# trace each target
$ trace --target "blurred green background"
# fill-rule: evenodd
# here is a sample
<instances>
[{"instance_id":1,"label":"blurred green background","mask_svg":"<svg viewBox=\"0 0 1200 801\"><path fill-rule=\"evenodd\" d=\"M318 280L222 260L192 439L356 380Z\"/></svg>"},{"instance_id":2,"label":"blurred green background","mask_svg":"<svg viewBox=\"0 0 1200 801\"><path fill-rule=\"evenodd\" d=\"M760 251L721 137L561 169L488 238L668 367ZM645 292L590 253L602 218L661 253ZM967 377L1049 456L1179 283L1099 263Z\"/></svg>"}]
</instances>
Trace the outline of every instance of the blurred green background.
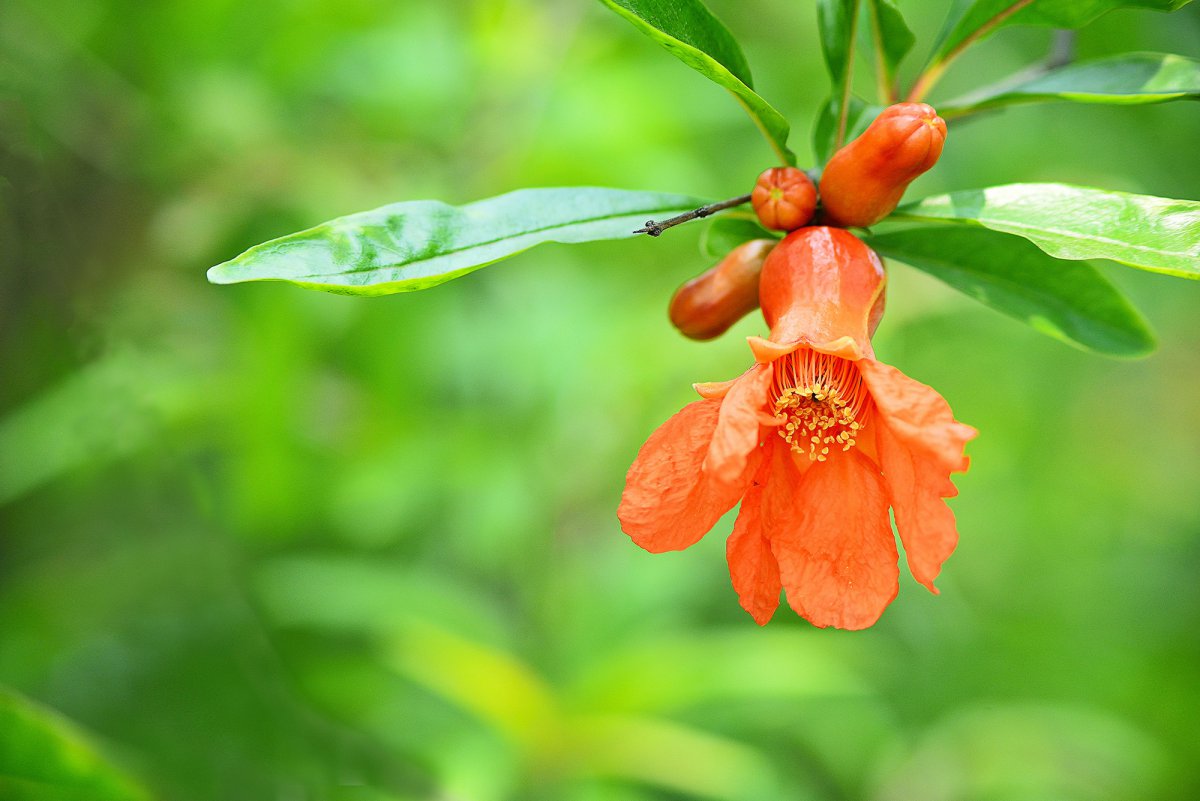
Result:
<instances>
[{"instance_id":1,"label":"blurred green background","mask_svg":"<svg viewBox=\"0 0 1200 801\"><path fill-rule=\"evenodd\" d=\"M363 301L272 284L211 287L204 269L264 239L395 200L433 197L460 203L524 186L594 184L723 198L745 192L772 155L734 101L598 4L587 0L291 0L162 2L9 0L0 5L0 738L2 799L637 801L644 799L1113 800L1193 799L1200 796L1200 505L1200 286L1105 264L1159 331L1162 348L1143 362L1104 361L1042 336L896 264L878 354L946 395L959 418L981 429L955 507L962 540L931 597L905 575L899 598L870 631L815 630L785 608L762 630L738 607L722 557L731 518L690 551L652 557L627 541L614 516L626 469L647 434L693 396L690 382L735 377L750 361L743 337L763 330L752 317L715 344L686 342L665 319L670 291L709 265L698 254L699 224L654 239L541 249L427 292ZM1022 181L1058 181L1200 199L1200 105L1179 103L1148 107L1029 106L953 125L943 160L910 194ZM793 148L809 163L808 129L827 89L810 4L775 0L710 0L745 45L760 91L794 122ZM1200 57L1200 3L1172 15L1116 11L1079 34L1081 57L1148 49ZM1011 72L1047 52L1049 30L1007 29L953 66L933 101ZM944 4L900 2L926 53Z\"/></svg>"}]
</instances>

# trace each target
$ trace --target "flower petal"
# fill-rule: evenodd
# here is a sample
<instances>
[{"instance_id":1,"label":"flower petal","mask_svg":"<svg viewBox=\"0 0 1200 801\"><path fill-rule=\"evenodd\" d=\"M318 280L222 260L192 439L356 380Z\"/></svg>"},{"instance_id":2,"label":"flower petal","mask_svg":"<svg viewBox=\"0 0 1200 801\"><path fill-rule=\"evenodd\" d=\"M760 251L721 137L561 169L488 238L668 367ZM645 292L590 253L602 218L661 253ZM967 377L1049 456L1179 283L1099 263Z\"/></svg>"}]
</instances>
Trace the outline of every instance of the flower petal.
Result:
<instances>
[{"instance_id":1,"label":"flower petal","mask_svg":"<svg viewBox=\"0 0 1200 801\"><path fill-rule=\"evenodd\" d=\"M853 450L814 464L801 475L789 451L784 466L776 458L775 469L764 495L763 526L779 565L781 578L791 608L817 626L860 630L874 624L898 592L898 555L888 513L888 500L883 480L872 461Z\"/></svg>"},{"instance_id":2,"label":"flower petal","mask_svg":"<svg viewBox=\"0 0 1200 801\"><path fill-rule=\"evenodd\" d=\"M739 597L740 604L760 626L765 625L771 618L778 605L782 588L778 564L761 525L761 504L765 486L770 479L771 461L768 455L763 461L741 503L741 507L726 548L732 584Z\"/></svg>"},{"instance_id":3,"label":"flower petal","mask_svg":"<svg viewBox=\"0 0 1200 801\"><path fill-rule=\"evenodd\" d=\"M889 427L899 440L914 451L929 459L946 471L966 471L969 461L963 454L964 444L979 433L970 426L955 421L950 407L941 395L927 385L910 378L894 367L871 359L863 359L858 365L884 424Z\"/></svg>"},{"instance_id":4,"label":"flower petal","mask_svg":"<svg viewBox=\"0 0 1200 801\"><path fill-rule=\"evenodd\" d=\"M909 447L896 436L887 425L881 425L875 430L880 460L895 516L896 526L905 549L909 568L915 579L936 595L934 583L943 563L955 549L958 538L954 514L942 499L957 496L957 491L949 476L949 471L928 456Z\"/></svg>"},{"instance_id":5,"label":"flower petal","mask_svg":"<svg viewBox=\"0 0 1200 801\"><path fill-rule=\"evenodd\" d=\"M760 421L765 408L772 375L770 366L757 364L736 382L722 400L718 420L702 469L716 481L727 483L737 481L744 470L747 457L758 447Z\"/></svg>"},{"instance_id":6,"label":"flower petal","mask_svg":"<svg viewBox=\"0 0 1200 801\"><path fill-rule=\"evenodd\" d=\"M742 495L758 465L757 458L748 459L744 475L734 482L714 482L702 474L701 467L717 424L721 403L702 399L687 405L654 432L640 450L627 475L626 486L618 511L622 529L640 546L652 552L684 549L697 542Z\"/></svg>"}]
</instances>

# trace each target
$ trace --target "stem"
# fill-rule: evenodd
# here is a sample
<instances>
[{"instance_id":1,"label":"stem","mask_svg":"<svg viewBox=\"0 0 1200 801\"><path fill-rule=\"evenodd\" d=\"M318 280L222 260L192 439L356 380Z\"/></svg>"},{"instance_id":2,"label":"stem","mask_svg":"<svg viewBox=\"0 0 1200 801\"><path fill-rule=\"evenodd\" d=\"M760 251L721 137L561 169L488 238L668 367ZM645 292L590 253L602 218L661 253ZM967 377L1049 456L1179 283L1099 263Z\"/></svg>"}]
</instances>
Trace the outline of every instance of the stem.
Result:
<instances>
[{"instance_id":1,"label":"stem","mask_svg":"<svg viewBox=\"0 0 1200 801\"><path fill-rule=\"evenodd\" d=\"M658 237L667 229L692 220L703 218L722 210L747 203L751 200L751 195L747 194L738 197L701 207L660 222L648 220L644 227L633 232L634 234L645 233L653 237Z\"/></svg>"},{"instance_id":2,"label":"stem","mask_svg":"<svg viewBox=\"0 0 1200 801\"><path fill-rule=\"evenodd\" d=\"M909 102L920 102L936 83L949 65L971 45L992 31L1005 20L1032 2L1032 0L1019 0L993 17L961 41L944 56L930 63L918 78L906 99Z\"/></svg>"},{"instance_id":3,"label":"stem","mask_svg":"<svg viewBox=\"0 0 1200 801\"><path fill-rule=\"evenodd\" d=\"M844 141L850 95L852 88L852 79L857 27L859 12L859 2L855 0L852 7L847 48L846 65L834 147L834 152L841 148Z\"/></svg>"}]
</instances>

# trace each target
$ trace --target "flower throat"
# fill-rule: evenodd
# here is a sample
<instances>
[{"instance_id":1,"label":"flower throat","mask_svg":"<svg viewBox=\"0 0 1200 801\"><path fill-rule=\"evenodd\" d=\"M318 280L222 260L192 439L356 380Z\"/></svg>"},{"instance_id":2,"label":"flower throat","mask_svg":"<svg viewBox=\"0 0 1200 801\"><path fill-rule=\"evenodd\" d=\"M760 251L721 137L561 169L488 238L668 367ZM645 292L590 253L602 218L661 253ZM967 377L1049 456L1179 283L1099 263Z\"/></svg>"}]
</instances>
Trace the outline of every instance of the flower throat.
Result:
<instances>
[{"instance_id":1,"label":"flower throat","mask_svg":"<svg viewBox=\"0 0 1200 801\"><path fill-rule=\"evenodd\" d=\"M779 434L795 452L807 455L810 460L824 462L833 451L849 451L856 443L856 438L864 426L869 397L858 369L851 361L802 348L775 361L772 393L774 414L780 422Z\"/></svg>"}]
</instances>

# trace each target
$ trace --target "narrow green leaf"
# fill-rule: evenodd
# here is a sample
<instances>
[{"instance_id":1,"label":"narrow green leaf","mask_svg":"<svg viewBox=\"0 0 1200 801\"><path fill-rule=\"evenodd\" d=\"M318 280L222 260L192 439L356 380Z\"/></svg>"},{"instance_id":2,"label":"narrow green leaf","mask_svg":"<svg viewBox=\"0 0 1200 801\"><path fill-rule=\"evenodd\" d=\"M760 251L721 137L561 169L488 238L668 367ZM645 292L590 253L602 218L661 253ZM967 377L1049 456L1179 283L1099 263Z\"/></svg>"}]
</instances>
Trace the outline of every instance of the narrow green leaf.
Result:
<instances>
[{"instance_id":1,"label":"narrow green leaf","mask_svg":"<svg viewBox=\"0 0 1200 801\"><path fill-rule=\"evenodd\" d=\"M813 151L818 164L824 165L834 155L837 119L834 101L831 97L822 107L816 118L813 133ZM845 141L849 142L862 133L882 110L883 106L868 103L857 96L850 95L846 121Z\"/></svg>"},{"instance_id":2,"label":"narrow green leaf","mask_svg":"<svg viewBox=\"0 0 1200 801\"><path fill-rule=\"evenodd\" d=\"M952 8L934 51L933 61L938 62L965 43L1009 25L1030 25L1060 28L1078 28L1087 25L1106 12L1119 8L1139 8L1169 12L1186 5L1191 0L958 0Z\"/></svg>"},{"instance_id":3,"label":"narrow green leaf","mask_svg":"<svg viewBox=\"0 0 1200 801\"><path fill-rule=\"evenodd\" d=\"M1170 199L1057 184L1013 184L936 196L900 207L889 220L942 220L976 225L1024 237L1056 258L1076 260L1105 258L1138 268L1186 278L1200 279L1200 201Z\"/></svg>"},{"instance_id":4,"label":"narrow green leaf","mask_svg":"<svg viewBox=\"0 0 1200 801\"><path fill-rule=\"evenodd\" d=\"M817 13L823 53L831 81L830 113L833 119L833 133L834 149L845 140L846 115L850 104L850 92L859 5L858 0L817 0Z\"/></svg>"},{"instance_id":5,"label":"narrow green leaf","mask_svg":"<svg viewBox=\"0 0 1200 801\"><path fill-rule=\"evenodd\" d=\"M351 295L379 295L424 289L443 283L546 242L579 243L629 237L650 218L662 219L706 204L703 200L679 195L584 187L525 189L458 207L430 200L402 202L332 220L316 227L261 244L209 270L208 279L217 285L258 280L282 280L308 288Z\"/></svg>"},{"instance_id":6,"label":"narrow green leaf","mask_svg":"<svg viewBox=\"0 0 1200 801\"><path fill-rule=\"evenodd\" d=\"M754 239L777 238L778 234L764 228L752 214L736 213L714 218L701 234L699 245L702 253L707 257L717 260L721 259L736 247Z\"/></svg>"},{"instance_id":7,"label":"narrow green leaf","mask_svg":"<svg viewBox=\"0 0 1200 801\"><path fill-rule=\"evenodd\" d=\"M893 0L869 0L875 34L875 41L883 74L881 82L887 86L891 86L898 66L911 49L915 41L915 37Z\"/></svg>"},{"instance_id":8,"label":"narrow green leaf","mask_svg":"<svg viewBox=\"0 0 1200 801\"><path fill-rule=\"evenodd\" d=\"M1064 342L1105 355L1129 357L1147 355L1156 344L1147 322L1130 303L1090 262L1057 260L1021 238L980 228L939 225L912 228L866 237L866 241L876 252L923 270L978 301Z\"/></svg>"},{"instance_id":9,"label":"narrow green leaf","mask_svg":"<svg viewBox=\"0 0 1200 801\"><path fill-rule=\"evenodd\" d=\"M753 84L748 64L733 35L700 0L600 0L606 5L689 66L732 93L770 143L782 163L794 166L796 158L787 147L789 125L782 115L753 90Z\"/></svg>"},{"instance_id":10,"label":"narrow green leaf","mask_svg":"<svg viewBox=\"0 0 1200 801\"><path fill-rule=\"evenodd\" d=\"M148 795L119 770L105 762L74 726L54 713L6 690L0 689L0 797L8 801L146 801Z\"/></svg>"},{"instance_id":11,"label":"narrow green leaf","mask_svg":"<svg viewBox=\"0 0 1200 801\"><path fill-rule=\"evenodd\" d=\"M1200 61L1173 54L1145 53L1126 53L1107 58L1072 64L1015 84L1007 83L985 88L962 98L938 104L942 116L952 116L985 109L1021 103L1056 101L1125 105L1155 103L1184 98L1200 98Z\"/></svg>"}]
</instances>

